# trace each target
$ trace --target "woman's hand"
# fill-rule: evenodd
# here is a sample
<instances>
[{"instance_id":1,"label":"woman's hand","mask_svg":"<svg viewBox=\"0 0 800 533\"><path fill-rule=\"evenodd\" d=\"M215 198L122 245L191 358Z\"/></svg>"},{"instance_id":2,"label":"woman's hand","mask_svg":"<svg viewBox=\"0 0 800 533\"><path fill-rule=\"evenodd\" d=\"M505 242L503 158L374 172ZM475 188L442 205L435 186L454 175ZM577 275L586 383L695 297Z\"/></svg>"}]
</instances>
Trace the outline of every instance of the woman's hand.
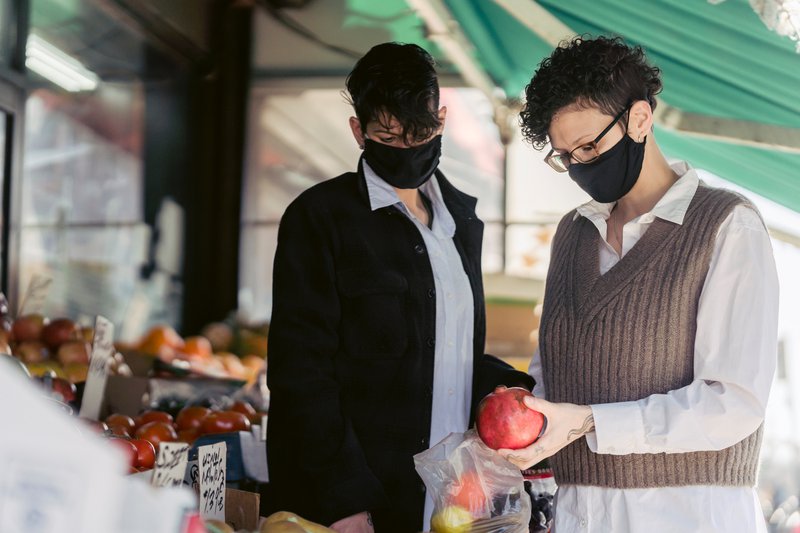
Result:
<instances>
[{"instance_id":1,"label":"woman's hand","mask_svg":"<svg viewBox=\"0 0 800 533\"><path fill-rule=\"evenodd\" d=\"M525 397L524 402L528 408L541 412L545 417L547 425L544 433L536 442L525 448L515 450L505 449L497 450L501 455L521 469L525 469L554 454L572 442L594 430L594 422L591 407L565 403L552 403L545 400L533 397Z\"/></svg>"},{"instance_id":2,"label":"woman's hand","mask_svg":"<svg viewBox=\"0 0 800 533\"><path fill-rule=\"evenodd\" d=\"M331 525L330 528L339 533L375 533L370 514L366 512L362 512L345 518L338 521Z\"/></svg>"}]
</instances>

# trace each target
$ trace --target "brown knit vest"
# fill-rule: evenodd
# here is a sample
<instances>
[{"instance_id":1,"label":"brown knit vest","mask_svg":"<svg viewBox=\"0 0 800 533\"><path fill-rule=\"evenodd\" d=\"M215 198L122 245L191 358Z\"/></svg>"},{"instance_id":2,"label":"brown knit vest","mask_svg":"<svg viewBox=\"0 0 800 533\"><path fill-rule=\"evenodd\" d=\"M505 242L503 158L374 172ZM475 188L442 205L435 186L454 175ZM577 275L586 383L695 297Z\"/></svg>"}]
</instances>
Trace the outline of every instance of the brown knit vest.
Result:
<instances>
[{"instance_id":1,"label":"brown knit vest","mask_svg":"<svg viewBox=\"0 0 800 533\"><path fill-rule=\"evenodd\" d=\"M684 387L693 381L693 362L698 302L709 267L718 228L737 204L751 205L746 199L730 191L710 188L701 183L688 209L682 226L657 218L635 246L605 275L599 276L599 232L589 220L572 212L563 218L554 239L540 331L540 345L547 400L585 405L637 400ZM735 445L719 451L617 455L591 453L584 438L578 439L551 458L557 483L624 488L701 485L755 486L763 425L757 431Z\"/></svg>"}]
</instances>

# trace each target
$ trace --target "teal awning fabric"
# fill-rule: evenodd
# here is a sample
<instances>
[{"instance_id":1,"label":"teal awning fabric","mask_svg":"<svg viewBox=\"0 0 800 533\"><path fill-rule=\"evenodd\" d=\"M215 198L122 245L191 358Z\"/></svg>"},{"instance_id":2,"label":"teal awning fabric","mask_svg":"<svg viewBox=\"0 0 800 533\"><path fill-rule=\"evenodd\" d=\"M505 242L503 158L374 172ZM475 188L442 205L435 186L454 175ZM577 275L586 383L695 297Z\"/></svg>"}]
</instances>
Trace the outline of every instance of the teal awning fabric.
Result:
<instances>
[{"instance_id":1,"label":"teal awning fabric","mask_svg":"<svg viewBox=\"0 0 800 533\"><path fill-rule=\"evenodd\" d=\"M767 29L746 0L728 0L716 6L704 0L653 0L649 1L611 0L540 0L539 4L577 33L622 35L628 42L642 45L653 62L662 69L665 89L660 97L668 104L687 112L800 129L800 54L795 52L795 43ZM694 137L661 129L657 133L660 144L668 156L684 159L796 211L800 211L800 154L750 147ZM464 32L475 45L475 56L494 80L510 96L519 96L538 64L552 49L493 0L445 0Z\"/></svg>"}]
</instances>

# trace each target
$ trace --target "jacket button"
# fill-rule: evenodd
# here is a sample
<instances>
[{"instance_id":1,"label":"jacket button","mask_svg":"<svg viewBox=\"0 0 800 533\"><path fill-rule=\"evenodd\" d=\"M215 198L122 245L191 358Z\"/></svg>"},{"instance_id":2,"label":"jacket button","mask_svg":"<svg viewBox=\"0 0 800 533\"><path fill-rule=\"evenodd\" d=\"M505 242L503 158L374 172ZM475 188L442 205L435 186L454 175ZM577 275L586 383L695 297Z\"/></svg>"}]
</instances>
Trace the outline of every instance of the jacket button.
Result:
<instances>
[{"instance_id":1,"label":"jacket button","mask_svg":"<svg viewBox=\"0 0 800 533\"><path fill-rule=\"evenodd\" d=\"M419 489L421 493L425 493L426 492L426 488L423 482L419 484Z\"/></svg>"},{"instance_id":2,"label":"jacket button","mask_svg":"<svg viewBox=\"0 0 800 533\"><path fill-rule=\"evenodd\" d=\"M433 348L435 345L435 340L432 338L428 338L426 342L428 347L429 347Z\"/></svg>"},{"instance_id":3,"label":"jacket button","mask_svg":"<svg viewBox=\"0 0 800 533\"><path fill-rule=\"evenodd\" d=\"M423 245L419 244L418 244L414 246L414 251L418 254L423 254L425 253L425 249Z\"/></svg>"},{"instance_id":4,"label":"jacket button","mask_svg":"<svg viewBox=\"0 0 800 533\"><path fill-rule=\"evenodd\" d=\"M434 298L436 293L434 288L430 288L429 290L428 288L427 294L429 298Z\"/></svg>"}]
</instances>

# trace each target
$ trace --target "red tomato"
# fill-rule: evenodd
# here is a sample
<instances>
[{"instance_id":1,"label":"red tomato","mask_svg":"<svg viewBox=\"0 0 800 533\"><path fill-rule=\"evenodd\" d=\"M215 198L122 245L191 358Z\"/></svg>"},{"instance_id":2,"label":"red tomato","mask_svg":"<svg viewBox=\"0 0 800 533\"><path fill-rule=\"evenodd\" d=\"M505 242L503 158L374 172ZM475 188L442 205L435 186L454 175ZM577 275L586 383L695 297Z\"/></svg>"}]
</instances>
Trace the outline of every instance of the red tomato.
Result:
<instances>
[{"instance_id":1,"label":"red tomato","mask_svg":"<svg viewBox=\"0 0 800 533\"><path fill-rule=\"evenodd\" d=\"M156 421L171 424L173 423L173 417L168 413L161 411L150 410L152 411L146 411L135 418L135 423L137 428L138 428L148 423Z\"/></svg>"},{"instance_id":2,"label":"red tomato","mask_svg":"<svg viewBox=\"0 0 800 533\"><path fill-rule=\"evenodd\" d=\"M242 401L236 401L229 410L231 411L240 412L249 418L257 413L254 407L250 403Z\"/></svg>"},{"instance_id":3,"label":"red tomato","mask_svg":"<svg viewBox=\"0 0 800 533\"><path fill-rule=\"evenodd\" d=\"M112 434L117 437L124 437L129 438L132 436L131 433L133 430L127 427L127 425L123 425L110 423L107 423L107 425Z\"/></svg>"},{"instance_id":4,"label":"red tomato","mask_svg":"<svg viewBox=\"0 0 800 533\"><path fill-rule=\"evenodd\" d=\"M143 439L134 439L130 441L137 451L137 461L136 466L139 468L143 468L148 469L153 467L155 462L155 450L154 446L150 441Z\"/></svg>"},{"instance_id":5,"label":"red tomato","mask_svg":"<svg viewBox=\"0 0 800 533\"><path fill-rule=\"evenodd\" d=\"M199 428L188 428L190 429L178 430L178 442L183 442L191 444L198 438L199 434Z\"/></svg>"},{"instance_id":6,"label":"red tomato","mask_svg":"<svg viewBox=\"0 0 800 533\"><path fill-rule=\"evenodd\" d=\"M78 417L83 423L85 428L89 427L88 428L93 431L102 435L106 433L109 429L107 425L103 422L94 420L84 417Z\"/></svg>"},{"instance_id":7,"label":"red tomato","mask_svg":"<svg viewBox=\"0 0 800 533\"><path fill-rule=\"evenodd\" d=\"M112 425L117 426L123 426L128 428L129 432L132 432L136 427L134 419L132 417L122 414L114 413L105 418L105 422L110 428Z\"/></svg>"},{"instance_id":8,"label":"red tomato","mask_svg":"<svg viewBox=\"0 0 800 533\"><path fill-rule=\"evenodd\" d=\"M250 420L251 424L255 425L259 425L262 423L262 419L263 417L268 415L268 413L264 411L258 411L252 415L248 417Z\"/></svg>"},{"instance_id":9,"label":"red tomato","mask_svg":"<svg viewBox=\"0 0 800 533\"><path fill-rule=\"evenodd\" d=\"M178 414L176 420L176 427L179 432L190 429L197 429L201 426L204 419L212 413L211 409L199 406L189 406L182 409Z\"/></svg>"},{"instance_id":10,"label":"red tomato","mask_svg":"<svg viewBox=\"0 0 800 533\"><path fill-rule=\"evenodd\" d=\"M136 430L135 437L138 439L143 439L149 441L157 450L160 442L172 442L177 441L177 434L171 423L159 421L153 421L143 425Z\"/></svg>"},{"instance_id":11,"label":"red tomato","mask_svg":"<svg viewBox=\"0 0 800 533\"><path fill-rule=\"evenodd\" d=\"M136 446L132 444L130 440L119 438L112 438L108 440L124 453L129 463L129 467L137 467L137 450Z\"/></svg>"},{"instance_id":12,"label":"red tomato","mask_svg":"<svg viewBox=\"0 0 800 533\"><path fill-rule=\"evenodd\" d=\"M205 434L226 433L240 431L250 431L251 424L249 420L244 414L233 411L223 411L219 412L215 412L210 415L204 420L200 430L200 434Z\"/></svg>"}]
</instances>

